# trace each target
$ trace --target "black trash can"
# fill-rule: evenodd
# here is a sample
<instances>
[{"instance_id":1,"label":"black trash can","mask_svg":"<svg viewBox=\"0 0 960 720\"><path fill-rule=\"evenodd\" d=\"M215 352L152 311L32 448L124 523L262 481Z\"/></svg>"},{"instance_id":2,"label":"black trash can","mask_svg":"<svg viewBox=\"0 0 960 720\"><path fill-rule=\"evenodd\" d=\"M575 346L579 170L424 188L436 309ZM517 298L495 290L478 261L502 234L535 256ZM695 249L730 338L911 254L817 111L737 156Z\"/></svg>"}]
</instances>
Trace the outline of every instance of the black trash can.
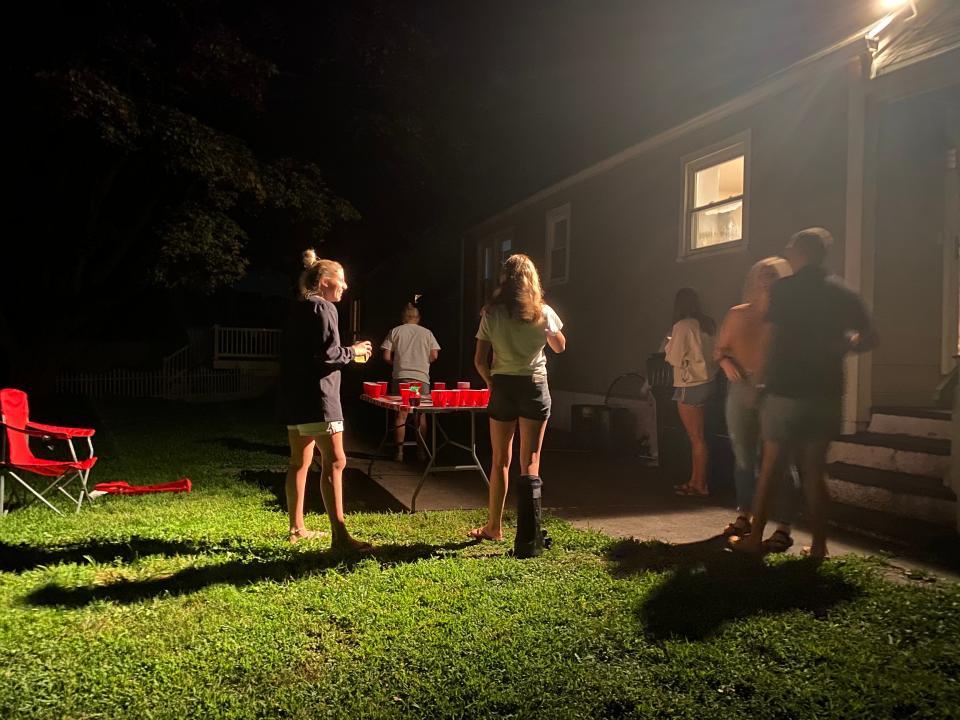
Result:
<instances>
[{"instance_id":1,"label":"black trash can","mask_svg":"<svg viewBox=\"0 0 960 720\"><path fill-rule=\"evenodd\" d=\"M627 452L636 444L634 436L636 422L633 414L628 408L597 404L576 404L571 406L571 430L579 449L606 452Z\"/></svg>"}]
</instances>

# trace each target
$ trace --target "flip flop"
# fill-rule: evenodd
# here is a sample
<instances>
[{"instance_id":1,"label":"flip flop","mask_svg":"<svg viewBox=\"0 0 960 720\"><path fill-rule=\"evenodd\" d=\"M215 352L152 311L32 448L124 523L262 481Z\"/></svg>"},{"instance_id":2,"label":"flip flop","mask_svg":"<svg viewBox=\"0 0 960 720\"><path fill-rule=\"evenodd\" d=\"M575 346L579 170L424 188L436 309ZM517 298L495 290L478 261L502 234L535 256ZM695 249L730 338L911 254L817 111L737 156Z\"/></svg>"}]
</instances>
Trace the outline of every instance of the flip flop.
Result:
<instances>
[{"instance_id":1,"label":"flip flop","mask_svg":"<svg viewBox=\"0 0 960 720\"><path fill-rule=\"evenodd\" d=\"M503 539L502 536L498 537L492 536L487 532L485 527L481 527L473 529L468 532L468 537L478 541L499 541Z\"/></svg>"}]
</instances>

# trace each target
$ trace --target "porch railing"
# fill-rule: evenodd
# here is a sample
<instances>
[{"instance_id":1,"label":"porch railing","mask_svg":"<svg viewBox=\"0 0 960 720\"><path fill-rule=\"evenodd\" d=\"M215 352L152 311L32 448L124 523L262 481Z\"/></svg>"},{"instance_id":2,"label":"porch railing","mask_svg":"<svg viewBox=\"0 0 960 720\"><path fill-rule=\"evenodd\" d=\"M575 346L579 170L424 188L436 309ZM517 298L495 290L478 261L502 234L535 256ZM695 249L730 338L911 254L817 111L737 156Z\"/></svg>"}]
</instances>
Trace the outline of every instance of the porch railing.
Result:
<instances>
[{"instance_id":1,"label":"porch railing","mask_svg":"<svg viewBox=\"0 0 960 720\"><path fill-rule=\"evenodd\" d=\"M279 358L281 329L225 327L217 325L214 329L214 360L231 359L258 360L275 360Z\"/></svg>"}]
</instances>

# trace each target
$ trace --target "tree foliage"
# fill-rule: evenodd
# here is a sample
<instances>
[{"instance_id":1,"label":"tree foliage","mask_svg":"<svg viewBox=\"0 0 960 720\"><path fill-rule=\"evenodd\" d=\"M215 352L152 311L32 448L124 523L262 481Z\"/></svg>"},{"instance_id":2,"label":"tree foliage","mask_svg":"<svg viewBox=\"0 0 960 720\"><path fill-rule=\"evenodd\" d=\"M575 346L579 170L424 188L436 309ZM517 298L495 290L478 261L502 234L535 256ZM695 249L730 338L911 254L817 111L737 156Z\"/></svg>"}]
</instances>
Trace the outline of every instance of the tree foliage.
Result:
<instances>
[{"instance_id":1,"label":"tree foliage","mask_svg":"<svg viewBox=\"0 0 960 720\"><path fill-rule=\"evenodd\" d=\"M142 3L100 1L86 22L65 6L60 22L76 21L85 24L65 50L39 57L27 68L36 123L33 132L42 150L43 185L51 190L46 199L62 211L46 227L39 246L55 249L71 268L69 288L78 295L117 281L145 279L166 287L188 287L209 292L234 282L245 274L247 251L295 231L320 244L336 221L358 217L350 204L330 191L317 164L298 157L272 157L258 147L261 114L269 84L280 73L277 64L251 49L258 39L255 16L232 12L229 3L216 1L152 0Z\"/></svg>"}]
</instances>

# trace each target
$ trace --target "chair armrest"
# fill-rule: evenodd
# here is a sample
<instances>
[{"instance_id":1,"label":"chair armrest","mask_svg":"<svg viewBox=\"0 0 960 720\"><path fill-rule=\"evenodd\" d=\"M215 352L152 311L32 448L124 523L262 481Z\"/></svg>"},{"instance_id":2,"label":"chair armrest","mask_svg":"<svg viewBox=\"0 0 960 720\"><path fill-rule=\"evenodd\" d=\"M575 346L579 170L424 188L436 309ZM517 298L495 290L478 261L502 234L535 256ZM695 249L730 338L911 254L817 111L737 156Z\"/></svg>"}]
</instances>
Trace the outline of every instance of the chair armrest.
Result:
<instances>
[{"instance_id":1,"label":"chair armrest","mask_svg":"<svg viewBox=\"0 0 960 720\"><path fill-rule=\"evenodd\" d=\"M91 437L96 433L95 429L77 428L66 427L47 425L31 421L27 421L26 428L33 430L40 430L47 434L55 433L63 435L67 437Z\"/></svg>"},{"instance_id":2,"label":"chair armrest","mask_svg":"<svg viewBox=\"0 0 960 720\"><path fill-rule=\"evenodd\" d=\"M69 440L70 436L66 434L52 431L43 431L33 428L19 428L0 422L0 427L33 437L46 438L50 438L60 440Z\"/></svg>"}]
</instances>

